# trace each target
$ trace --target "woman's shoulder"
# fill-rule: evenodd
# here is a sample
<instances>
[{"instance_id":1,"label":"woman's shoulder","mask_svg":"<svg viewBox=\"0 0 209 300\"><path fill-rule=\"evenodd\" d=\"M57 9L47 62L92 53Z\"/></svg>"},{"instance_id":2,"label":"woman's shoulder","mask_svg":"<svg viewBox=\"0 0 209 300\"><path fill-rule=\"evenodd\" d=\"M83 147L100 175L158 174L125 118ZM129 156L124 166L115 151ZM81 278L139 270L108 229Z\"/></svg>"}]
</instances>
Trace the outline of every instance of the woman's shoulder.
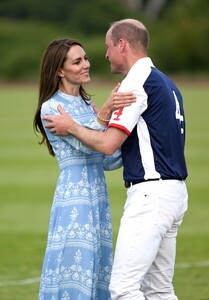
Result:
<instances>
[{"instance_id":1,"label":"woman's shoulder","mask_svg":"<svg viewBox=\"0 0 209 300\"><path fill-rule=\"evenodd\" d=\"M53 114L53 111L58 109L57 108L57 107L59 103L59 100L57 99L56 92L55 94L43 103L41 107L41 114L44 115L49 114Z\"/></svg>"}]
</instances>

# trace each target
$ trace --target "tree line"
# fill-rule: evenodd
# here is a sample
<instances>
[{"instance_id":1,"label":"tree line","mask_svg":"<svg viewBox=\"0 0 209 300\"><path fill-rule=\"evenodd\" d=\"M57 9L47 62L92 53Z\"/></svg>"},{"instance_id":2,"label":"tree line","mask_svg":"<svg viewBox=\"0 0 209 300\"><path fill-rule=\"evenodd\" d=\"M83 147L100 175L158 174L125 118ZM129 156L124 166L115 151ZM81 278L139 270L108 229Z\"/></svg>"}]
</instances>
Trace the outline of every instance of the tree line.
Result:
<instances>
[{"instance_id":1,"label":"tree line","mask_svg":"<svg viewBox=\"0 0 209 300\"><path fill-rule=\"evenodd\" d=\"M39 65L42 54L47 44L53 39L60 36L67 36L80 39L93 62L92 67L94 73L104 75L109 73L109 67L104 58L104 35L111 22L123 18L135 18L144 22L150 33L150 45L149 54L153 59L155 65L167 72L176 73L208 73L209 67L209 50L207 46L209 33L209 24L208 20L209 10L209 4L208 0L165 0L156 1L152 0L52 0L35 0L0 0L0 38L1 42L0 53L1 57L0 72L0 79L9 78L19 79L26 78L36 78L39 71Z\"/></svg>"}]
</instances>

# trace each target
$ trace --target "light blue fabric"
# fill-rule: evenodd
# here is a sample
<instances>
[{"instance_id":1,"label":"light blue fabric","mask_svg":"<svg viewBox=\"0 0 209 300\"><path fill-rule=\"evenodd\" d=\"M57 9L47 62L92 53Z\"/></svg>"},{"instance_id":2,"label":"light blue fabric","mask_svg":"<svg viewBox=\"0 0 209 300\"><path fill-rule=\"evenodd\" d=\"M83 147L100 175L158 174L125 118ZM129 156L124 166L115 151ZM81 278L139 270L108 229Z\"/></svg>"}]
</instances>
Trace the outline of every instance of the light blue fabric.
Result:
<instances>
[{"instance_id":1,"label":"light blue fabric","mask_svg":"<svg viewBox=\"0 0 209 300\"><path fill-rule=\"evenodd\" d=\"M121 154L118 150L113 156L105 156L88 148L73 137L72 136L62 137L55 136L46 129L47 136L54 150L59 166L60 172L54 196L49 225L47 246L43 264L39 296L39 300L109 300L110 298L108 289L112 265L112 230L111 219L108 195L103 169L109 170L118 168L122 166ZM78 122L83 125L90 128L102 131L106 129L97 122L95 114L91 105L87 105L80 97L69 96L58 91L54 96L43 104L41 112L41 116L59 114L57 110L57 105L61 104L64 109Z\"/></svg>"}]
</instances>

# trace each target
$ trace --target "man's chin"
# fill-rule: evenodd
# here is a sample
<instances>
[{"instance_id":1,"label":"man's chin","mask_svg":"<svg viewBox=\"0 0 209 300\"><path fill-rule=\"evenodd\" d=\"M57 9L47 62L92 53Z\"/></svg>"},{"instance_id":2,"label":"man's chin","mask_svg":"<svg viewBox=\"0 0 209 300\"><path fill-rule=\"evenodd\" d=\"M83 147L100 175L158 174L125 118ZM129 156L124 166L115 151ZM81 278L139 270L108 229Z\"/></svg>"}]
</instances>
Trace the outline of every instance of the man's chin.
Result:
<instances>
[{"instance_id":1,"label":"man's chin","mask_svg":"<svg viewBox=\"0 0 209 300\"><path fill-rule=\"evenodd\" d=\"M116 69L112 67L111 68L111 73L114 74L120 74L120 72Z\"/></svg>"}]
</instances>

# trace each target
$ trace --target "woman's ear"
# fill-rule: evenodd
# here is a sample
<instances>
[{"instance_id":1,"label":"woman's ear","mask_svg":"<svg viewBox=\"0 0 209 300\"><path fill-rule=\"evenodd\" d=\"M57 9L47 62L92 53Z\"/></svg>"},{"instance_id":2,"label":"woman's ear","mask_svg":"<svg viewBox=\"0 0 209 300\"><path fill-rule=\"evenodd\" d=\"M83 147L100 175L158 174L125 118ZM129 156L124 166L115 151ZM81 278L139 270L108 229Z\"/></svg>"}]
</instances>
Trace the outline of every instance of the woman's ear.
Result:
<instances>
[{"instance_id":1,"label":"woman's ear","mask_svg":"<svg viewBox=\"0 0 209 300\"><path fill-rule=\"evenodd\" d=\"M61 68L58 72L58 76L62 78L64 77L63 70Z\"/></svg>"}]
</instances>

